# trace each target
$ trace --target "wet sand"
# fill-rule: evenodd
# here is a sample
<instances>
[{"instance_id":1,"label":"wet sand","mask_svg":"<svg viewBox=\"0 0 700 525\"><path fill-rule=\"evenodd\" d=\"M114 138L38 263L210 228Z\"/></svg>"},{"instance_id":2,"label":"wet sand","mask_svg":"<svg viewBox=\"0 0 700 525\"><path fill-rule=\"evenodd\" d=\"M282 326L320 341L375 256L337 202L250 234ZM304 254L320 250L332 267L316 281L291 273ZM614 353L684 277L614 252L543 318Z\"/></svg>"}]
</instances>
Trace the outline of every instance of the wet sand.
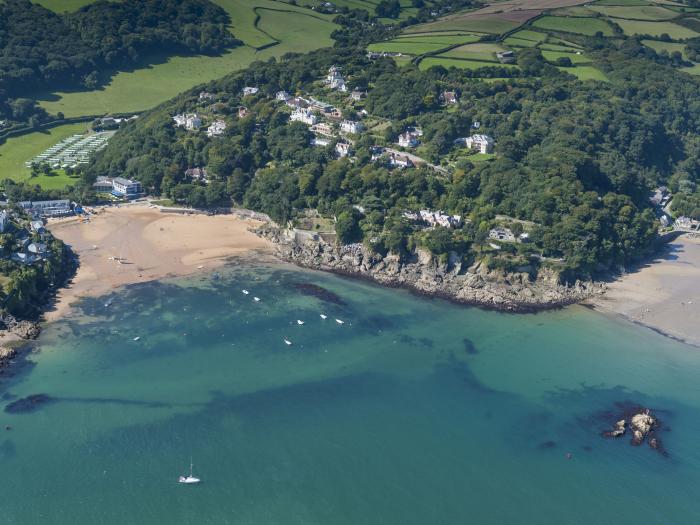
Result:
<instances>
[{"instance_id":1,"label":"wet sand","mask_svg":"<svg viewBox=\"0 0 700 525\"><path fill-rule=\"evenodd\" d=\"M652 260L608 285L608 291L603 295L592 299L587 303L601 311L621 315L634 322L642 324L667 335L700 347L700 238L685 234L670 243Z\"/></svg>"},{"instance_id":2,"label":"wet sand","mask_svg":"<svg viewBox=\"0 0 700 525\"><path fill-rule=\"evenodd\" d=\"M146 205L137 204L126 206L101 209L86 222L76 217L50 222L48 227L55 236L70 245L79 258L80 266L71 284L60 291L55 305L46 312L45 317L49 322L69 313L71 304L81 297L102 295L123 285L154 280L171 276L182 276L220 266L227 258L254 253L263 255L271 253L270 244L247 230L251 227L259 225L257 221L240 219L230 215L186 215L162 212Z\"/></svg>"}]
</instances>

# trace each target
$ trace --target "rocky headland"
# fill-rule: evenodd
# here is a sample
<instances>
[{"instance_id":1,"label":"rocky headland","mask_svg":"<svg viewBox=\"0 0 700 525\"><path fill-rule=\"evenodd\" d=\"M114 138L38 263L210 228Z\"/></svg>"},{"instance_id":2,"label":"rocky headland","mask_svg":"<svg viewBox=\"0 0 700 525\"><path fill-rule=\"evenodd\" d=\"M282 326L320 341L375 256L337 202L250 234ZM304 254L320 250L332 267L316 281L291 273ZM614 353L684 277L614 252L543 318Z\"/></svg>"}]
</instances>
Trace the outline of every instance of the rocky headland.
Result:
<instances>
[{"instance_id":1,"label":"rocky headland","mask_svg":"<svg viewBox=\"0 0 700 525\"><path fill-rule=\"evenodd\" d=\"M534 277L530 272L508 272L490 269L478 262L468 266L464 264L456 254L451 254L446 263L442 263L428 252L419 250L412 256L403 258L393 254L383 256L370 250L362 244L341 245L328 243L322 240L294 240L278 228L267 226L254 231L260 236L274 243L276 256L285 261L307 268L328 271L338 274L368 279L383 285L406 288L419 293L486 308L514 312L531 312L559 307L579 302L604 291L603 284L578 281L570 286L561 283L557 273L542 267Z\"/></svg>"}]
</instances>

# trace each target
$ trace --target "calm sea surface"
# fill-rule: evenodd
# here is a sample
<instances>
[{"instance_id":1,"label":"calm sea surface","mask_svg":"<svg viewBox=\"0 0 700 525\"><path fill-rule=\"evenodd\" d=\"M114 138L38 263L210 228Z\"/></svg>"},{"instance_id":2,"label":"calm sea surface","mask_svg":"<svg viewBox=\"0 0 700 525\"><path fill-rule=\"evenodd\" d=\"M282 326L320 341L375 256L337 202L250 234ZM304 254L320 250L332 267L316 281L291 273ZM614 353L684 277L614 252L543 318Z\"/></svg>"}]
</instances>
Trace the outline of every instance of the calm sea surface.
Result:
<instances>
[{"instance_id":1,"label":"calm sea surface","mask_svg":"<svg viewBox=\"0 0 700 525\"><path fill-rule=\"evenodd\" d=\"M21 415L0 412L0 523L5 524L391 524L700 524L700 350L671 341L651 331L577 307L539 315L507 315L458 306L360 282L283 267L243 266L214 275L133 286L109 296L83 302L81 316L48 326L26 364L1 381L2 408L17 398L44 392L54 400ZM669 455L599 437L607 422L600 415L626 401L654 408L666 427L661 435ZM201 485L179 485L176 478L189 469L190 456Z\"/></svg>"}]
</instances>

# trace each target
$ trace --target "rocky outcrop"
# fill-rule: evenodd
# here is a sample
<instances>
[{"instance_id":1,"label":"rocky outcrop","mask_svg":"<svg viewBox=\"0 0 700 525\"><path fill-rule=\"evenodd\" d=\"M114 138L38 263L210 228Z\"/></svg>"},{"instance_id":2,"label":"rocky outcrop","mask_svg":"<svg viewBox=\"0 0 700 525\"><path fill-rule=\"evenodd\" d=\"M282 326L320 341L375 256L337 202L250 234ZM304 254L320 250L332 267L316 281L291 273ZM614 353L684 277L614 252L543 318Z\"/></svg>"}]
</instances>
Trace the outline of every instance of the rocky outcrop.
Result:
<instances>
[{"instance_id":1,"label":"rocky outcrop","mask_svg":"<svg viewBox=\"0 0 700 525\"><path fill-rule=\"evenodd\" d=\"M361 244L338 245L312 240L300 241L288 239L278 228L265 227L254 231L259 235L275 243L277 257L300 266L368 279L384 285L407 288L427 295L441 297L463 303L506 311L527 312L557 307L578 302L604 290L602 286L591 282L577 282L572 286L566 286L560 283L557 273L545 268L540 270L534 278L528 271L510 273L498 270L491 270L479 262L467 268L456 254L452 254L446 263L442 264L428 252L420 251L410 258L402 260L399 256L391 254L384 256L371 251Z\"/></svg>"},{"instance_id":2,"label":"rocky outcrop","mask_svg":"<svg viewBox=\"0 0 700 525\"><path fill-rule=\"evenodd\" d=\"M0 316L0 373L14 361L17 356L19 351L16 346L24 341L37 338L40 333L40 328L38 324L34 322L26 320L19 320L10 315Z\"/></svg>"},{"instance_id":3,"label":"rocky outcrop","mask_svg":"<svg viewBox=\"0 0 700 525\"><path fill-rule=\"evenodd\" d=\"M653 415L649 409L637 406L628 408L623 414L623 419L617 421L612 430L603 432L603 437L612 438L616 438L624 436L628 429L632 436L630 444L634 446L639 446L646 441L650 447L666 455L660 439L656 435L661 428L661 424L657 417Z\"/></svg>"}]
</instances>

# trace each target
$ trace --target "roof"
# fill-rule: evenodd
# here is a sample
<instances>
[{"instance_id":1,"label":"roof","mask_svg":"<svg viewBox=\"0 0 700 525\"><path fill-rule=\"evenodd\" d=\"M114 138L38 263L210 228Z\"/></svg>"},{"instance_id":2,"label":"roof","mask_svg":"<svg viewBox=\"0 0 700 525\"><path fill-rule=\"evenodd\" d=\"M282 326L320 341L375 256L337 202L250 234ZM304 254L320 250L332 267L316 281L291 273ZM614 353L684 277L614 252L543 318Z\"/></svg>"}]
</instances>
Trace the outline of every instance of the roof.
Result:
<instances>
[{"instance_id":1,"label":"roof","mask_svg":"<svg viewBox=\"0 0 700 525\"><path fill-rule=\"evenodd\" d=\"M113 179L114 183L120 184L124 185L139 184L139 182L121 177L118 177Z\"/></svg>"}]
</instances>

